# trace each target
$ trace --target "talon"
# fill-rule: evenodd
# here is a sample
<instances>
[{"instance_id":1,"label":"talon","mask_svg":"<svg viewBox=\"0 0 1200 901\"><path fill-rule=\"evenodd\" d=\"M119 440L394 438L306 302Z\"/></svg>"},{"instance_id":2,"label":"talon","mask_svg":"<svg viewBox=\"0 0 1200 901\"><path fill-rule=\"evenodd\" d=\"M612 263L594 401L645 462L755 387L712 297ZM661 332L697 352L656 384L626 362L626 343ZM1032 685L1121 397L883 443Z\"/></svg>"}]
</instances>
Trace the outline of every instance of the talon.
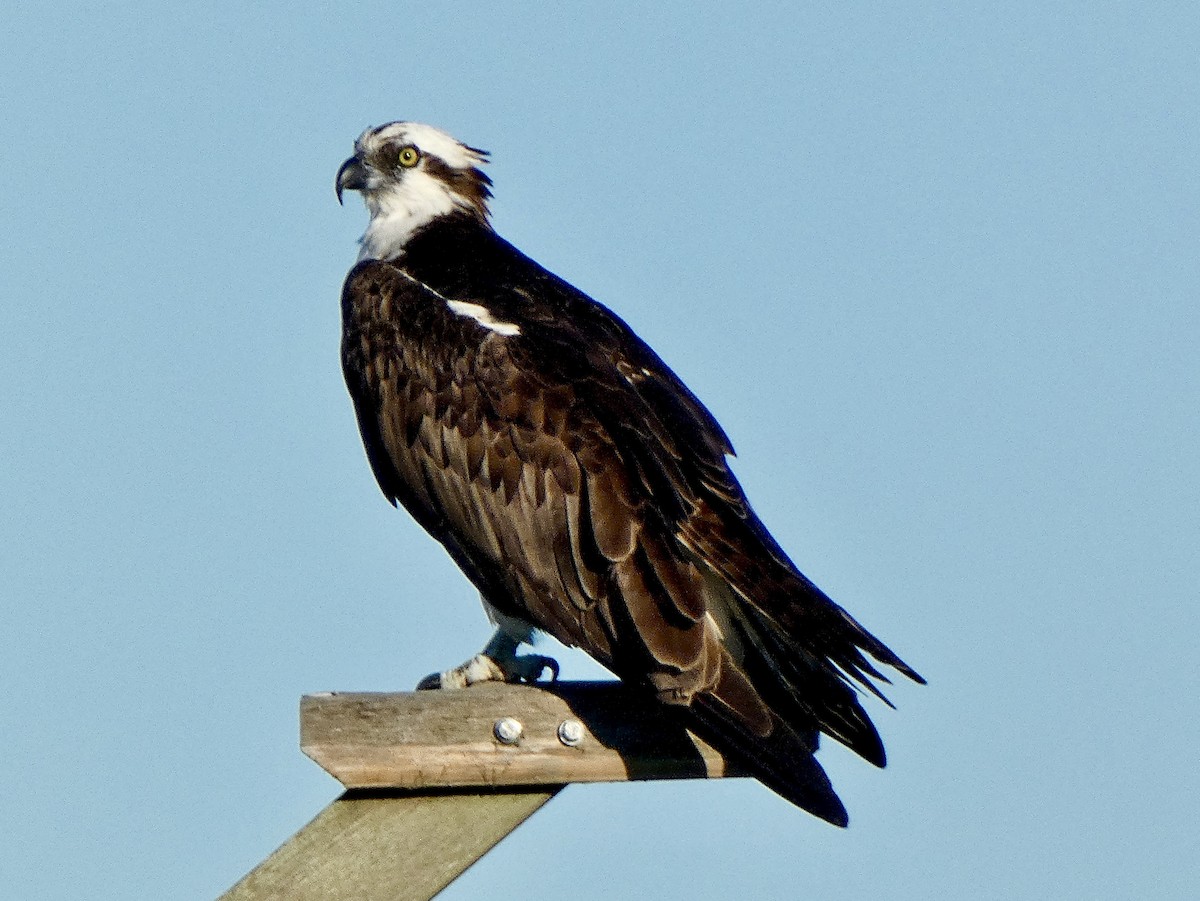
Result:
<instances>
[{"instance_id":1,"label":"talon","mask_svg":"<svg viewBox=\"0 0 1200 901\"><path fill-rule=\"evenodd\" d=\"M533 684L539 681L546 670L550 670L550 682L558 681L560 670L559 663L553 658L540 655L516 655L494 658L485 654L480 654L461 665L440 673L432 673L420 680L416 687L418 691L464 688L477 683L492 681Z\"/></svg>"},{"instance_id":2,"label":"talon","mask_svg":"<svg viewBox=\"0 0 1200 901\"><path fill-rule=\"evenodd\" d=\"M536 663L538 667L536 674L528 682L536 682L540 680L543 672L548 669L550 672L550 682L555 682L559 679L560 667L557 661L553 658L535 655L533 659Z\"/></svg>"},{"instance_id":3,"label":"talon","mask_svg":"<svg viewBox=\"0 0 1200 901\"><path fill-rule=\"evenodd\" d=\"M502 664L508 682L533 684L541 680L543 672L548 669L551 673L551 681L556 681L559 674L559 663L554 659L546 656L530 654L513 657L506 665Z\"/></svg>"},{"instance_id":4,"label":"talon","mask_svg":"<svg viewBox=\"0 0 1200 901\"><path fill-rule=\"evenodd\" d=\"M415 689L419 691L432 690L436 690L442 688L441 673L431 673L420 680Z\"/></svg>"},{"instance_id":5,"label":"talon","mask_svg":"<svg viewBox=\"0 0 1200 901\"><path fill-rule=\"evenodd\" d=\"M499 628L483 651L459 666L443 672L430 674L418 683L416 690L459 689L481 682L496 681L531 684L538 682L546 669L551 671L550 681L555 682L559 679L560 669L558 662L550 657L536 654L518 655L516 650L521 641Z\"/></svg>"},{"instance_id":6,"label":"talon","mask_svg":"<svg viewBox=\"0 0 1200 901\"><path fill-rule=\"evenodd\" d=\"M428 675L418 683L417 690L461 689L480 682L508 680L508 671L486 654L481 653L459 666L443 672Z\"/></svg>"}]
</instances>

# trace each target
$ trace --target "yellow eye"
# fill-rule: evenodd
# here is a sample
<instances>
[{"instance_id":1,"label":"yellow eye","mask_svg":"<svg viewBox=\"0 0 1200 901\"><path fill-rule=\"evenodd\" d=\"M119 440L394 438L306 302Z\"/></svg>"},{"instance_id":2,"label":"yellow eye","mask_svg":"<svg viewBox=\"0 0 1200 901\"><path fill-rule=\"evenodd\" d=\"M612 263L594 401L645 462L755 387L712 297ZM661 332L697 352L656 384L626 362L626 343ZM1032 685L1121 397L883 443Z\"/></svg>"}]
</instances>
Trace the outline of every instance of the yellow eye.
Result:
<instances>
[{"instance_id":1,"label":"yellow eye","mask_svg":"<svg viewBox=\"0 0 1200 901\"><path fill-rule=\"evenodd\" d=\"M419 162L420 154L416 147L410 145L401 148L398 155L398 161L399 165L406 168L410 168L414 166Z\"/></svg>"}]
</instances>

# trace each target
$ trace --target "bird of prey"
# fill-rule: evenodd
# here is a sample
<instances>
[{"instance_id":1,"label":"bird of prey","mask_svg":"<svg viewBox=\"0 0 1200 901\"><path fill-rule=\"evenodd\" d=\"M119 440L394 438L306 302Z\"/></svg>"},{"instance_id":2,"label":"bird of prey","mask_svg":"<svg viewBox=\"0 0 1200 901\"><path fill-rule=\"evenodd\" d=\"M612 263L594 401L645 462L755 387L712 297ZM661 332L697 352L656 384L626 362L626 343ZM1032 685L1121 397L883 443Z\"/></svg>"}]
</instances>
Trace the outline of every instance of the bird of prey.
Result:
<instances>
[{"instance_id":1,"label":"bird of prey","mask_svg":"<svg viewBox=\"0 0 1200 901\"><path fill-rule=\"evenodd\" d=\"M814 756L822 731L882 768L885 749L859 701L859 688L884 698L872 680L888 681L872 660L921 683L921 677L800 572L753 512L728 463L733 446L712 415L651 348L615 314L523 254L494 231L489 220L490 179L482 169L488 155L429 125L398 121L364 131L335 177L338 200L347 189L360 192L371 217L342 293L342 364L368 459L384 496L403 507L440 543L473 583L498 631L481 652L459 667L426 678L421 688L460 687L485 680L534 681L558 665L547 657L516 652L538 629L582 649L626 682L646 688L719 749L783 797L828 822L845 826L848 815Z\"/></svg>"}]
</instances>

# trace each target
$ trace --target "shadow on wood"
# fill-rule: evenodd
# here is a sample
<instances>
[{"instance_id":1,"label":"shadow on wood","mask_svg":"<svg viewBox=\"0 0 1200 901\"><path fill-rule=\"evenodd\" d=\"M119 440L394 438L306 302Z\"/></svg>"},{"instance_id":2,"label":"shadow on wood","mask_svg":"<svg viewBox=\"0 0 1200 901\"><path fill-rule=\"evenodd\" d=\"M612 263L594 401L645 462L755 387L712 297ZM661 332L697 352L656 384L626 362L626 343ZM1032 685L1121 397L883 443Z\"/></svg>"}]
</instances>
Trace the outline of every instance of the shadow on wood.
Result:
<instances>
[{"instance_id":1,"label":"shadow on wood","mask_svg":"<svg viewBox=\"0 0 1200 901\"><path fill-rule=\"evenodd\" d=\"M349 790L217 901L315 900L427 901L547 802L567 783L713 777L742 775L715 750L689 732L681 720L650 697L614 682L565 682L534 686L487 683L462 690L396 693L336 693L305 696L301 702L301 748Z\"/></svg>"},{"instance_id":2,"label":"shadow on wood","mask_svg":"<svg viewBox=\"0 0 1200 901\"><path fill-rule=\"evenodd\" d=\"M536 686L489 683L458 691L413 692L392 694L344 693L305 696L301 705L301 749L348 788L403 788L535 785L742 775L714 749L688 731L681 720L652 697L614 682L571 682ZM507 744L496 737L496 724L504 719L520 724L520 735ZM568 744L559 734L573 723L582 728L576 741Z\"/></svg>"}]
</instances>

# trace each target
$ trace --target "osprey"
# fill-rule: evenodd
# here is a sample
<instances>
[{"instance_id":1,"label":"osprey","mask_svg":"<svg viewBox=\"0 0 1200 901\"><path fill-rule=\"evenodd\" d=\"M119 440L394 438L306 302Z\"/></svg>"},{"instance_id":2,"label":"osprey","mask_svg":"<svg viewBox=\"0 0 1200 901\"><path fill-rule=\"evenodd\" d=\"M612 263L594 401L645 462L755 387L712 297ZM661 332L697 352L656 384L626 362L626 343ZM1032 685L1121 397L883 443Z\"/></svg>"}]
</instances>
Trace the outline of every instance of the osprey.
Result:
<instances>
[{"instance_id":1,"label":"osprey","mask_svg":"<svg viewBox=\"0 0 1200 901\"><path fill-rule=\"evenodd\" d=\"M425 678L420 688L459 687L486 680L533 681L559 668L551 658L516 652L539 629L584 650L623 680L653 692L708 740L786 799L834 824L846 825L847 814L814 754L823 731L881 768L886 758L879 735L858 701L857 685L884 699L872 679L888 681L869 658L922 683L922 678L803 575L758 520L730 468L731 442L706 408L647 344L612 312L520 252L492 230L489 220L490 179L481 169L488 155L426 124L395 122L365 131L335 178L339 202L345 189L361 192L370 215L358 259L343 285L342 364L370 465L386 498L403 506L441 544L473 583L498 629L481 653L454 669Z\"/></svg>"}]
</instances>

